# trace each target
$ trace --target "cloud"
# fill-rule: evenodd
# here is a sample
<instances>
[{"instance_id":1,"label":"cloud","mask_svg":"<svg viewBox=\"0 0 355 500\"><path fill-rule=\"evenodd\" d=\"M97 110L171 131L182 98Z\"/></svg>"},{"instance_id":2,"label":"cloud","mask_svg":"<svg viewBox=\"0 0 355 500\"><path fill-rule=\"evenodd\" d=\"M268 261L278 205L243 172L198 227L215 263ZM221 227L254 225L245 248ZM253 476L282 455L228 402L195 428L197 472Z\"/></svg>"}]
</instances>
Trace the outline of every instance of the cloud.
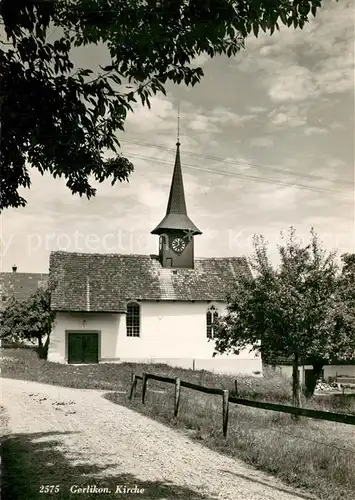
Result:
<instances>
[{"instance_id":1,"label":"cloud","mask_svg":"<svg viewBox=\"0 0 355 500\"><path fill-rule=\"evenodd\" d=\"M315 68L316 78L317 83L323 92L331 94L348 91L353 92L354 88L354 54L353 49L348 49L342 54L336 55L318 63Z\"/></svg>"},{"instance_id":2,"label":"cloud","mask_svg":"<svg viewBox=\"0 0 355 500\"><path fill-rule=\"evenodd\" d=\"M187 199L191 200L197 196L206 194L210 191L211 187L206 183L201 183L201 179L198 173L194 174L190 172L186 172L185 169L183 173L184 180L184 184L186 196ZM166 194L166 202L167 200L167 192Z\"/></svg>"},{"instance_id":3,"label":"cloud","mask_svg":"<svg viewBox=\"0 0 355 500\"><path fill-rule=\"evenodd\" d=\"M260 106L249 106L248 109L252 114L257 114L266 112L268 109L266 107Z\"/></svg>"},{"instance_id":4,"label":"cloud","mask_svg":"<svg viewBox=\"0 0 355 500\"><path fill-rule=\"evenodd\" d=\"M347 164L342 160L343 159L338 158L328 158L327 160L327 164L332 168L338 168L345 167L343 166Z\"/></svg>"},{"instance_id":5,"label":"cloud","mask_svg":"<svg viewBox=\"0 0 355 500\"><path fill-rule=\"evenodd\" d=\"M251 113L245 114L239 114L223 107L218 106L209 112L200 107L193 107L190 103L183 104L180 108L180 127L181 135L184 139L184 144L185 150L188 145L196 147L196 140L188 131L193 131L199 135L199 140L207 141L211 135L222 133L225 127L239 126L254 119L256 115ZM127 134L122 135L123 143L126 135L137 135L137 132L143 134L150 134L153 132L159 132L159 139L160 145L171 145L171 140L172 136L176 137L177 127L177 108L168 97L158 97L156 96L151 99L151 109L138 104L134 107L134 112L128 114L125 128Z\"/></svg>"},{"instance_id":6,"label":"cloud","mask_svg":"<svg viewBox=\"0 0 355 500\"><path fill-rule=\"evenodd\" d=\"M139 203L145 207L145 209L150 208L154 208L164 206L167 202L167 193L166 189L160 189L156 187L153 183L145 180L142 184L142 182L135 188L134 193L134 197Z\"/></svg>"},{"instance_id":7,"label":"cloud","mask_svg":"<svg viewBox=\"0 0 355 500\"><path fill-rule=\"evenodd\" d=\"M191 117L189 121L186 122L188 128L194 131L201 132L210 133L208 134L216 133L220 132L220 129L214 124L212 122L206 114L198 113L196 113L195 116Z\"/></svg>"},{"instance_id":8,"label":"cloud","mask_svg":"<svg viewBox=\"0 0 355 500\"><path fill-rule=\"evenodd\" d=\"M332 0L326 3L319 11L316 18L311 18L303 30L288 28L282 25L279 32L274 33L272 37L262 32L258 39L252 36L247 39L247 49L239 54L236 68L240 71L256 74L262 70L262 76L258 81L260 85L267 89L272 102L283 102L292 101L299 102L314 98L321 93L328 94L347 92L353 92L354 86L354 6L352 1L337 2ZM305 61L300 66L300 60Z\"/></svg>"},{"instance_id":9,"label":"cloud","mask_svg":"<svg viewBox=\"0 0 355 500\"><path fill-rule=\"evenodd\" d=\"M272 81L267 81L265 85L268 85L268 94L273 102L279 102L302 101L310 98L314 98L319 92L317 85L311 71L304 67L298 66L290 66L279 71L277 75L272 77Z\"/></svg>"},{"instance_id":10,"label":"cloud","mask_svg":"<svg viewBox=\"0 0 355 500\"><path fill-rule=\"evenodd\" d=\"M200 54L194 58L191 64L194 66L199 67L201 67L205 65L206 63L210 58L207 54Z\"/></svg>"},{"instance_id":11,"label":"cloud","mask_svg":"<svg viewBox=\"0 0 355 500\"><path fill-rule=\"evenodd\" d=\"M224 127L238 126L255 119L255 114L248 114L242 115L231 111L222 107L217 107L207 114L199 110L191 111L190 113L186 113L184 120L187 124L187 125L191 130L203 132L211 134L218 133L222 133Z\"/></svg>"},{"instance_id":12,"label":"cloud","mask_svg":"<svg viewBox=\"0 0 355 500\"><path fill-rule=\"evenodd\" d=\"M251 146L262 147L270 147L272 146L274 142L273 138L268 136L263 136L265 137L257 137L250 140L250 144Z\"/></svg>"},{"instance_id":13,"label":"cloud","mask_svg":"<svg viewBox=\"0 0 355 500\"><path fill-rule=\"evenodd\" d=\"M300 200L307 198L309 194L299 190L296 186L280 186L268 184L260 184L254 189L257 191L258 207L267 207L267 210L271 212L279 212L277 217L279 221L284 217L287 212L292 212L294 208L298 204Z\"/></svg>"},{"instance_id":14,"label":"cloud","mask_svg":"<svg viewBox=\"0 0 355 500\"><path fill-rule=\"evenodd\" d=\"M237 113L233 112L221 107L218 107L213 110L211 114L210 119L213 123L228 125L230 124L235 125L240 125L252 120L255 118L255 114L251 114L241 115Z\"/></svg>"},{"instance_id":15,"label":"cloud","mask_svg":"<svg viewBox=\"0 0 355 500\"><path fill-rule=\"evenodd\" d=\"M316 135L327 134L328 132L326 129L318 127L310 127L312 126L305 128L304 132L306 136Z\"/></svg>"},{"instance_id":16,"label":"cloud","mask_svg":"<svg viewBox=\"0 0 355 500\"><path fill-rule=\"evenodd\" d=\"M138 103L134 106L134 111L128 113L125 125L126 131L128 132L132 130L145 133L148 132L160 130L168 133L176 130L177 122L177 112L174 108L173 103L168 98L162 97L154 96L150 98L151 105L151 109Z\"/></svg>"},{"instance_id":17,"label":"cloud","mask_svg":"<svg viewBox=\"0 0 355 500\"><path fill-rule=\"evenodd\" d=\"M337 121L330 124L329 123L329 128L333 130L342 130L346 129L346 125L343 123L337 122Z\"/></svg>"},{"instance_id":18,"label":"cloud","mask_svg":"<svg viewBox=\"0 0 355 500\"><path fill-rule=\"evenodd\" d=\"M305 125L307 121L306 108L301 106L291 105L284 105L279 108L272 111L269 115L271 125L280 126L297 127Z\"/></svg>"}]
</instances>

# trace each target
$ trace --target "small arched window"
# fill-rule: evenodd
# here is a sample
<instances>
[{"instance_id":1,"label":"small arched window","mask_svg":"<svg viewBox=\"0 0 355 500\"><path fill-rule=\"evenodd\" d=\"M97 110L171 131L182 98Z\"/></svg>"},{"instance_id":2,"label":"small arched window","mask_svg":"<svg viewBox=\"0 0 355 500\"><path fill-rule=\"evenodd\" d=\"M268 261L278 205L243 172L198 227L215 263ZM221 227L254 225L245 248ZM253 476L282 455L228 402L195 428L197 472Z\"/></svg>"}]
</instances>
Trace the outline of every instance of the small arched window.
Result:
<instances>
[{"instance_id":1,"label":"small arched window","mask_svg":"<svg viewBox=\"0 0 355 500\"><path fill-rule=\"evenodd\" d=\"M140 307L138 303L134 302L130 302L127 304L126 325L126 330L127 336L132 337L140 337Z\"/></svg>"},{"instance_id":2,"label":"small arched window","mask_svg":"<svg viewBox=\"0 0 355 500\"><path fill-rule=\"evenodd\" d=\"M207 338L213 339L214 335L214 327L215 323L218 318L218 311L213 305L208 308L206 315L206 334Z\"/></svg>"}]
</instances>

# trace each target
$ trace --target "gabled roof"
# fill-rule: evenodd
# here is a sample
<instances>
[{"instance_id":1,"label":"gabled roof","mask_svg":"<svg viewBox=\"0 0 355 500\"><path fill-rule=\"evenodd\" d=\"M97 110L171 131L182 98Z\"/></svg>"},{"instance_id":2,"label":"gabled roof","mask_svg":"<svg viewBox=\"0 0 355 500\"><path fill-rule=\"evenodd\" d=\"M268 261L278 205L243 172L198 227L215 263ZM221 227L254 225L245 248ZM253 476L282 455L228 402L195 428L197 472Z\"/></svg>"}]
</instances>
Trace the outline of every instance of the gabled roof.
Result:
<instances>
[{"instance_id":1,"label":"gabled roof","mask_svg":"<svg viewBox=\"0 0 355 500\"><path fill-rule=\"evenodd\" d=\"M163 234L168 229L177 229L192 232L195 234L202 234L201 232L194 224L187 215L184 189L181 165L180 156L180 143L177 141L177 146L174 170L171 185L167 208L166 215L156 228L150 234Z\"/></svg>"},{"instance_id":2,"label":"gabled roof","mask_svg":"<svg viewBox=\"0 0 355 500\"><path fill-rule=\"evenodd\" d=\"M48 278L48 274L34 273L4 272L0 272L0 311L4 310L7 302L10 297L14 297L19 300L25 300L31 296L39 288L46 285Z\"/></svg>"},{"instance_id":3,"label":"gabled roof","mask_svg":"<svg viewBox=\"0 0 355 500\"><path fill-rule=\"evenodd\" d=\"M126 302L130 299L134 300L225 301L227 295L240 274L251 274L246 258L196 258L194 269L163 269L156 255L92 254L63 252L52 252L50 256L50 274L56 282L56 289L52 292L51 303L53 310L64 311L124 312Z\"/></svg>"}]
</instances>

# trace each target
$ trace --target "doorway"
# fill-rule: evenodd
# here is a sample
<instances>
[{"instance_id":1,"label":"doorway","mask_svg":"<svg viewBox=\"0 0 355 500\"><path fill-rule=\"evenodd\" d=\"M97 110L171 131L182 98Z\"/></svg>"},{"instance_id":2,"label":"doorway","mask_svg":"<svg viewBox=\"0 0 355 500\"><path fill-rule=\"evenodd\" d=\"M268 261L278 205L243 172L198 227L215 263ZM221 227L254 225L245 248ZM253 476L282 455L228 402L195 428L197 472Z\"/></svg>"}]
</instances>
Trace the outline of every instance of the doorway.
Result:
<instances>
[{"instance_id":1,"label":"doorway","mask_svg":"<svg viewBox=\"0 0 355 500\"><path fill-rule=\"evenodd\" d=\"M87 332L67 332L68 363L75 364L81 364L98 363L99 359L99 332Z\"/></svg>"}]
</instances>

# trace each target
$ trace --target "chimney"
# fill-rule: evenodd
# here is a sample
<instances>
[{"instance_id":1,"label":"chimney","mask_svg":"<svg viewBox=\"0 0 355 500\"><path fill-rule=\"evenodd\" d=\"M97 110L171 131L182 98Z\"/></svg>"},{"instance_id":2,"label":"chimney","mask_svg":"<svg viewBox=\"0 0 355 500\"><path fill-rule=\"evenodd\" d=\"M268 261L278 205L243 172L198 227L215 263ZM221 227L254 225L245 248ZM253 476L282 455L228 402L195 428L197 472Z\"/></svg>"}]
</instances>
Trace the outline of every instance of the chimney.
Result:
<instances>
[{"instance_id":1,"label":"chimney","mask_svg":"<svg viewBox=\"0 0 355 500\"><path fill-rule=\"evenodd\" d=\"M12 271L15 273L17 271L17 267L15 264L12 268Z\"/></svg>"}]
</instances>

